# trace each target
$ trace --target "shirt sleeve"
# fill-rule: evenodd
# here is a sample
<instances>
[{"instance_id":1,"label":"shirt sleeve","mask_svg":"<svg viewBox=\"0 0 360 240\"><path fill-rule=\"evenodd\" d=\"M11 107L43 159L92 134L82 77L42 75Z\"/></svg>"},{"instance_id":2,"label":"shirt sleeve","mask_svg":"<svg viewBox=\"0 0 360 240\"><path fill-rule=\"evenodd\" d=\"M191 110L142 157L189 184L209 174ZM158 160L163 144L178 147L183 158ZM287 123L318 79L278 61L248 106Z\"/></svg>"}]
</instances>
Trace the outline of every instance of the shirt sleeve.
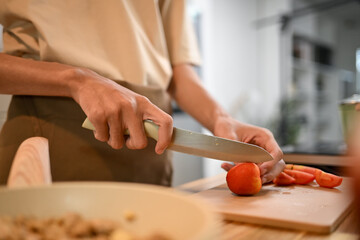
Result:
<instances>
[{"instance_id":1,"label":"shirt sleeve","mask_svg":"<svg viewBox=\"0 0 360 240\"><path fill-rule=\"evenodd\" d=\"M0 1L0 23L3 27L3 31L1 32L3 39L3 52L7 54L22 57L26 57L31 58L38 59L39 54L39 50L38 33L35 27L31 21L27 20L27 6L24 2L20 1Z\"/></svg>"},{"instance_id":2,"label":"shirt sleeve","mask_svg":"<svg viewBox=\"0 0 360 240\"><path fill-rule=\"evenodd\" d=\"M201 59L195 34L192 23L188 17L186 11L186 0L165 0L160 2L160 8L163 24L170 60L172 65L183 63L188 63L194 65L201 65Z\"/></svg>"}]
</instances>

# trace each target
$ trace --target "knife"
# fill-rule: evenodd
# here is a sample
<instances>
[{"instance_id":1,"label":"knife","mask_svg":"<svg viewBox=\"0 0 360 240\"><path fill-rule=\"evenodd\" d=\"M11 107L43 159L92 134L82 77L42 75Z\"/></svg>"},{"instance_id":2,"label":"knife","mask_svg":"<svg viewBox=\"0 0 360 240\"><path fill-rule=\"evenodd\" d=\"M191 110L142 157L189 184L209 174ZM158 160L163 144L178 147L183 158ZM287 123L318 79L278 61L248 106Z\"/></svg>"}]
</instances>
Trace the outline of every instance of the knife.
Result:
<instances>
[{"instance_id":1,"label":"knife","mask_svg":"<svg viewBox=\"0 0 360 240\"><path fill-rule=\"evenodd\" d=\"M273 157L264 149L256 145L246 143L198 133L174 127L173 129L173 133L171 142L167 149L175 151L203 157L232 162L248 162L261 163L267 161L273 160ZM144 120L144 129L147 136L152 138L158 141L158 126L150 120ZM85 129L96 130L87 117L82 125ZM128 129L124 134L129 135Z\"/></svg>"}]
</instances>

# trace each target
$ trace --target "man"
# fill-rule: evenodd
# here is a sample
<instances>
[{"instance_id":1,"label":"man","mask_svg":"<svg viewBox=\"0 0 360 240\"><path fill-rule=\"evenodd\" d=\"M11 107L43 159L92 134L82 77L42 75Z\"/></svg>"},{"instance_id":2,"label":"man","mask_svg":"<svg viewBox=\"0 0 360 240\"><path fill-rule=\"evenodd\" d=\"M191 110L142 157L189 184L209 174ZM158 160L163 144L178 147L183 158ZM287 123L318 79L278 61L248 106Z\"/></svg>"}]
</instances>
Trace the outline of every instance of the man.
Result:
<instances>
[{"instance_id":1,"label":"man","mask_svg":"<svg viewBox=\"0 0 360 240\"><path fill-rule=\"evenodd\" d=\"M271 133L265 129L241 123L231 118L205 90L191 66L200 63L194 35L185 13L185 0L121 0L98 1L94 0L58 1L16 0L0 2L0 22L4 27L4 53L0 55L0 93L14 95L9 108L8 118L0 134L0 182L5 183L17 146L26 138L39 135L49 139L51 166L54 181L85 180L131 181L167 185L171 183L171 165L165 150L171 140L172 130L172 121L169 95L176 100L177 104L217 136L256 144L268 150L275 160L260 165L263 182L271 181L283 168L282 153ZM159 125L159 139L157 143L146 139L142 122L147 118ZM80 127L86 115L95 127L94 139L89 132ZM129 129L130 137L124 138L123 131ZM232 165L223 163L223 168L228 170Z\"/></svg>"}]
</instances>

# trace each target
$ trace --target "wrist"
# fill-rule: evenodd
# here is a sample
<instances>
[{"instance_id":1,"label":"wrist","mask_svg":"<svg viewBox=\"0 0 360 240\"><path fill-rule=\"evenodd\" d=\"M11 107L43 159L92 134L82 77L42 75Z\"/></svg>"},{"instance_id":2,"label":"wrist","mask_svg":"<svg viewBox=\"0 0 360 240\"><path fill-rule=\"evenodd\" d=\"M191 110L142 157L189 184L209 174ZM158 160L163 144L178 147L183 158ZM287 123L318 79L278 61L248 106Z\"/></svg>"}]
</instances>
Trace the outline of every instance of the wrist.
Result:
<instances>
[{"instance_id":1,"label":"wrist","mask_svg":"<svg viewBox=\"0 0 360 240\"><path fill-rule=\"evenodd\" d=\"M76 101L78 102L78 96L81 89L84 85L88 78L87 76L90 74L91 70L86 69L84 68L70 67L61 71L61 77L65 83L67 87L68 91L68 96L72 98Z\"/></svg>"},{"instance_id":2,"label":"wrist","mask_svg":"<svg viewBox=\"0 0 360 240\"><path fill-rule=\"evenodd\" d=\"M229 123L232 121L232 117L222 109L218 109L212 114L212 118L211 119L215 120L213 121L212 121L208 129L209 129L214 135L216 131L221 125Z\"/></svg>"}]
</instances>

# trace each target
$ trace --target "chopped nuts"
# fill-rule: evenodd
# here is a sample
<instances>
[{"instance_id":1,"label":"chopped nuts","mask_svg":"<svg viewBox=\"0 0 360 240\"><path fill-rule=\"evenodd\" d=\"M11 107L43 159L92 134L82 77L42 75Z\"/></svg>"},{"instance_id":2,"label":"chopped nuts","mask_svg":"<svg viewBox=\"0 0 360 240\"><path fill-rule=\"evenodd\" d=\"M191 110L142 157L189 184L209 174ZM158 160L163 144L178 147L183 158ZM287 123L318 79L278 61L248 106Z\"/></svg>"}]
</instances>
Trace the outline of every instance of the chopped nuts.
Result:
<instances>
[{"instance_id":1,"label":"chopped nuts","mask_svg":"<svg viewBox=\"0 0 360 240\"><path fill-rule=\"evenodd\" d=\"M122 228L118 222L106 219L84 219L81 215L74 213L68 213L61 217L42 219L34 217L22 216L12 217L0 217L0 240L21 240L74 240L78 239L95 240L146 240L150 239L163 240L168 240L171 239L161 234L156 234L140 238ZM127 221L134 221L136 217L135 213L131 211L125 211L124 216Z\"/></svg>"},{"instance_id":2,"label":"chopped nuts","mask_svg":"<svg viewBox=\"0 0 360 240\"><path fill-rule=\"evenodd\" d=\"M128 210L124 212L124 216L125 220L130 221L128 222L132 222L136 220L136 214L132 211Z\"/></svg>"}]
</instances>

